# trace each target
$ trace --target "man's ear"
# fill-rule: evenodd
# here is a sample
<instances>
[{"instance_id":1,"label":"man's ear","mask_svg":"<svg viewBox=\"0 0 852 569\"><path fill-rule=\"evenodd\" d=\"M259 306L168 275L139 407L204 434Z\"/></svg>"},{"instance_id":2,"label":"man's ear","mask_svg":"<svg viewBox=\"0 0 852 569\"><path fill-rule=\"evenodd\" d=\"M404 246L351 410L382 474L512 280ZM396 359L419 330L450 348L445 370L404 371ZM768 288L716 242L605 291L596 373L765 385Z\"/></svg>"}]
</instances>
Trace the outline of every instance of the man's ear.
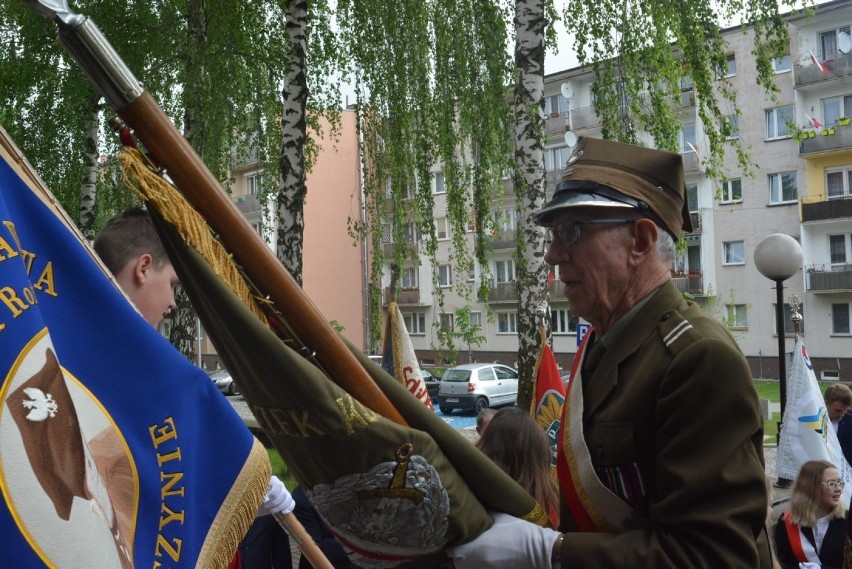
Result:
<instances>
[{"instance_id":1,"label":"man's ear","mask_svg":"<svg viewBox=\"0 0 852 569\"><path fill-rule=\"evenodd\" d=\"M647 255L656 249L656 244L658 237L658 227L651 219L640 219L634 225L634 232L635 240L633 248L633 252L638 255Z\"/></svg>"},{"instance_id":2,"label":"man's ear","mask_svg":"<svg viewBox=\"0 0 852 569\"><path fill-rule=\"evenodd\" d=\"M141 286L145 281L150 272L153 268L153 258L150 254L146 253L136 258L133 267L133 280L137 286Z\"/></svg>"}]
</instances>

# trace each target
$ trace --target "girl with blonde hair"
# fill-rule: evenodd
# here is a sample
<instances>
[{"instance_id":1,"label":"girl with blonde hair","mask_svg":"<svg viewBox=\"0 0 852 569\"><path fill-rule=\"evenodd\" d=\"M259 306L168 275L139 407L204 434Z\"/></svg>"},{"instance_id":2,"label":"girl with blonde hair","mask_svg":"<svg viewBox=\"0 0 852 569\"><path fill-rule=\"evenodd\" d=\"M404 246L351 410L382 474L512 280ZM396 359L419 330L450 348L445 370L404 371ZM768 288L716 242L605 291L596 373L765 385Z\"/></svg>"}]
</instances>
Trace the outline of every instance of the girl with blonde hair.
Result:
<instances>
[{"instance_id":1,"label":"girl with blonde hair","mask_svg":"<svg viewBox=\"0 0 852 569\"><path fill-rule=\"evenodd\" d=\"M840 478L839 472L831 463L824 461L809 461L803 464L791 490L790 509L779 519L775 532L775 542L779 561L782 569L817 568L842 568L844 560L843 556L846 533L845 508L840 498L845 484Z\"/></svg>"}]
</instances>

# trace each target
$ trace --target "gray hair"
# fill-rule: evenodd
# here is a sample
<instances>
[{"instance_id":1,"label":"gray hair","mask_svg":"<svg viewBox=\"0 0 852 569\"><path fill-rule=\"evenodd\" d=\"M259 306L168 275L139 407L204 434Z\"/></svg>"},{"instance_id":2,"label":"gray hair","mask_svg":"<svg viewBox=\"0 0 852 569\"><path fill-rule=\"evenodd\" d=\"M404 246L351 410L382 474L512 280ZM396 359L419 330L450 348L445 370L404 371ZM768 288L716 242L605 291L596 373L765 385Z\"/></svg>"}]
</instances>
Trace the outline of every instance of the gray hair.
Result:
<instances>
[{"instance_id":1,"label":"gray hair","mask_svg":"<svg viewBox=\"0 0 852 569\"><path fill-rule=\"evenodd\" d=\"M658 227L658 238L656 244L658 253L663 261L670 263L674 261L676 254L675 243L673 237L664 229Z\"/></svg>"}]
</instances>

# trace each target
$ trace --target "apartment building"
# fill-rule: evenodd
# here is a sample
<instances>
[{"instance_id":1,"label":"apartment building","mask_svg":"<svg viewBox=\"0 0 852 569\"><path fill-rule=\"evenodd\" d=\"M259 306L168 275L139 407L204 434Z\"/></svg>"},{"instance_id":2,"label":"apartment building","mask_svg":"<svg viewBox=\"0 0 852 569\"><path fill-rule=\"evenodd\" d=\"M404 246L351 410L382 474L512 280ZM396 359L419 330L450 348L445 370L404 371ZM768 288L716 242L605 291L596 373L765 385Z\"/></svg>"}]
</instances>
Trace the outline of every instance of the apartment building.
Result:
<instances>
[{"instance_id":1,"label":"apartment building","mask_svg":"<svg viewBox=\"0 0 852 569\"><path fill-rule=\"evenodd\" d=\"M708 312L727 323L747 357L755 377L778 377L778 346L774 282L759 274L752 255L759 242L771 233L786 233L802 243L804 267L784 284L786 350L791 351L793 326L787 301L794 294L799 299L806 345L819 376L852 381L852 233L852 125L843 126L845 116L852 116L852 57L849 38L852 21L852 0L839 0L819 5L815 14L787 18L791 38L789 54L773 60L777 97L771 99L754 80L756 73L751 30L737 27L723 31L729 48L725 76L737 90L741 116L731 116L734 134L750 152L752 171L743 173L732 152L726 159L724 180L710 178L701 164L701 150L707 148L692 86L685 78L677 111L684 125L679 138L686 173L688 202L695 230L685 237L686 249L672 267L673 278L680 290L702 304ZM479 266L471 274L457 274L450 260L450 239L441 171L436 167L432 179L439 244L436 267L421 256L422 264L403 267L399 303L415 348L425 363L440 362L436 326L453 326L453 309L468 305L486 341L472 349L471 359L515 364L517 307L514 285L515 214L512 187L507 181L504 196L492 206L497 228L490 239L488 306L458 296L451 287L459 281L477 285L484 273ZM591 90L593 75L588 69L574 68L545 77L545 162L548 193L553 192L576 136L600 137L600 121L594 110ZM576 352L579 321L571 312L557 279L550 284L552 339L559 364L567 368ZM443 310L438 309L432 278L433 271L445 293ZM406 240L416 244L420 237L416 227L411 226ZM468 348L461 344L459 361L468 361ZM389 265L381 286L390 285Z\"/></svg>"},{"instance_id":2,"label":"apartment building","mask_svg":"<svg viewBox=\"0 0 852 569\"><path fill-rule=\"evenodd\" d=\"M308 194L304 209L305 227L303 253L303 288L306 294L328 321L343 330L343 334L359 349L367 347L366 273L364 242L350 235L347 229L349 220L361 220L361 186L360 163L355 112L350 109L342 112L339 138L332 141L327 123L323 126L325 135L318 140L321 147L312 170L307 177ZM237 167L231 190L232 200L252 225L266 240L274 251L274 226L275 212L270 202L259 199L261 164L249 161ZM214 347L205 339L202 345L205 367L213 370L219 362Z\"/></svg>"}]
</instances>

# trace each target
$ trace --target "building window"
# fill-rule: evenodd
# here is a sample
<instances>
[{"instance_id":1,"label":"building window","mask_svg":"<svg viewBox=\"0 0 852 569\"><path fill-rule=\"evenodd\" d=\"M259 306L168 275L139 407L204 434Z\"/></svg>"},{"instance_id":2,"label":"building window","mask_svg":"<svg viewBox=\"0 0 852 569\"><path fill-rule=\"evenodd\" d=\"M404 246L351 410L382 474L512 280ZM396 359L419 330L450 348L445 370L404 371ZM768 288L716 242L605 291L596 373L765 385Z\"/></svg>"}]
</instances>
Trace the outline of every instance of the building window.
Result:
<instances>
[{"instance_id":1,"label":"building window","mask_svg":"<svg viewBox=\"0 0 852 569\"><path fill-rule=\"evenodd\" d=\"M560 170L564 169L568 159L571 154L571 150L566 146L561 146L557 147L545 148L545 167L546 171Z\"/></svg>"},{"instance_id":2,"label":"building window","mask_svg":"<svg viewBox=\"0 0 852 569\"><path fill-rule=\"evenodd\" d=\"M261 186L261 175L259 172L246 176L247 191L247 195L255 196L260 194Z\"/></svg>"},{"instance_id":3,"label":"building window","mask_svg":"<svg viewBox=\"0 0 852 569\"><path fill-rule=\"evenodd\" d=\"M838 53L838 39L841 34L845 34L848 36L850 33L850 26L845 26L840 28L820 33L819 36L819 54L823 61L829 61L835 59Z\"/></svg>"},{"instance_id":4,"label":"building window","mask_svg":"<svg viewBox=\"0 0 852 569\"><path fill-rule=\"evenodd\" d=\"M421 312L416 312L412 313L403 313L403 320L409 334L414 335L425 335L426 331L426 320L425 313Z\"/></svg>"},{"instance_id":5,"label":"building window","mask_svg":"<svg viewBox=\"0 0 852 569\"><path fill-rule=\"evenodd\" d=\"M741 265L745 264L744 241L735 241L733 242L724 242L724 265Z\"/></svg>"},{"instance_id":6,"label":"building window","mask_svg":"<svg viewBox=\"0 0 852 569\"><path fill-rule=\"evenodd\" d=\"M497 314L498 334L517 334L517 313L513 311L514 312L498 312Z\"/></svg>"},{"instance_id":7,"label":"building window","mask_svg":"<svg viewBox=\"0 0 852 569\"><path fill-rule=\"evenodd\" d=\"M468 272L466 279L466 282L471 283L475 282L476 278L476 270L475 265L473 268L472 266Z\"/></svg>"},{"instance_id":8,"label":"building window","mask_svg":"<svg viewBox=\"0 0 852 569\"><path fill-rule=\"evenodd\" d=\"M507 283L512 282L516 279L515 270L515 265L514 260L510 259L508 260L499 260L495 261L495 277L497 283Z\"/></svg>"},{"instance_id":9,"label":"building window","mask_svg":"<svg viewBox=\"0 0 852 569\"><path fill-rule=\"evenodd\" d=\"M471 326L478 329L481 329L482 316L481 312L469 312Z\"/></svg>"},{"instance_id":10,"label":"building window","mask_svg":"<svg viewBox=\"0 0 852 569\"><path fill-rule=\"evenodd\" d=\"M837 123L838 118L843 117L849 117L852 113L852 96L841 96L824 99L822 100L823 120L824 124L829 125L833 125Z\"/></svg>"},{"instance_id":11,"label":"building window","mask_svg":"<svg viewBox=\"0 0 852 569\"><path fill-rule=\"evenodd\" d=\"M852 329L850 329L850 305L847 303L832 303L832 334L837 335L847 335L852 334Z\"/></svg>"},{"instance_id":12,"label":"building window","mask_svg":"<svg viewBox=\"0 0 852 569\"><path fill-rule=\"evenodd\" d=\"M793 202L797 200L797 175L795 171L778 173L769 175L770 204Z\"/></svg>"},{"instance_id":13,"label":"building window","mask_svg":"<svg viewBox=\"0 0 852 569\"><path fill-rule=\"evenodd\" d=\"M409 289L413 289L418 287L418 271L417 267L404 267L401 272L401 284L402 288Z\"/></svg>"},{"instance_id":14,"label":"building window","mask_svg":"<svg viewBox=\"0 0 852 569\"><path fill-rule=\"evenodd\" d=\"M403 238L406 243L419 243L421 240L421 234L420 229L418 224L414 222L410 222L405 225L404 234Z\"/></svg>"},{"instance_id":15,"label":"building window","mask_svg":"<svg viewBox=\"0 0 852 569\"><path fill-rule=\"evenodd\" d=\"M728 140L737 139L739 138L738 115L730 115L722 118L721 132Z\"/></svg>"},{"instance_id":16,"label":"building window","mask_svg":"<svg viewBox=\"0 0 852 569\"><path fill-rule=\"evenodd\" d=\"M794 334L794 327L792 319L792 310L790 306L785 303L783 308L784 316L783 314L784 322L784 334L787 335ZM799 333L804 335L805 329L805 321L804 318L799 324ZM775 334L777 334L777 324L776 317L773 316L773 325ZM804 306L800 305L798 309L799 313L804 317ZM772 305L773 315L777 313L775 312L777 304L773 303Z\"/></svg>"},{"instance_id":17,"label":"building window","mask_svg":"<svg viewBox=\"0 0 852 569\"><path fill-rule=\"evenodd\" d=\"M829 235L829 245L830 259L832 270L846 270L847 266L847 260L849 257L849 251L848 246L849 240L846 234L840 234L838 235Z\"/></svg>"},{"instance_id":18,"label":"building window","mask_svg":"<svg viewBox=\"0 0 852 569\"><path fill-rule=\"evenodd\" d=\"M553 334L576 334L579 319L567 309L551 309L551 330Z\"/></svg>"},{"instance_id":19,"label":"building window","mask_svg":"<svg viewBox=\"0 0 852 569\"><path fill-rule=\"evenodd\" d=\"M517 221L516 217L517 213L515 207L511 208L507 208L494 212L495 227L499 230L504 231L512 231L517 229Z\"/></svg>"},{"instance_id":20,"label":"building window","mask_svg":"<svg viewBox=\"0 0 852 569\"><path fill-rule=\"evenodd\" d=\"M680 148L680 152L683 154L693 152L695 152L696 144L697 140L696 135L696 127L695 123L685 123L678 135L678 140Z\"/></svg>"},{"instance_id":21,"label":"building window","mask_svg":"<svg viewBox=\"0 0 852 569\"><path fill-rule=\"evenodd\" d=\"M454 313L440 313L439 320L440 318L440 327L444 330L450 332L454 331Z\"/></svg>"},{"instance_id":22,"label":"building window","mask_svg":"<svg viewBox=\"0 0 852 569\"><path fill-rule=\"evenodd\" d=\"M438 265L436 269L437 271L439 287L445 288L452 285L452 275L451 266L447 264L442 265Z\"/></svg>"},{"instance_id":23,"label":"building window","mask_svg":"<svg viewBox=\"0 0 852 569\"><path fill-rule=\"evenodd\" d=\"M544 97L544 112L547 117L555 113L566 115L569 111L569 102L560 94Z\"/></svg>"},{"instance_id":24,"label":"building window","mask_svg":"<svg viewBox=\"0 0 852 569\"><path fill-rule=\"evenodd\" d=\"M839 168L831 169L826 169L826 191L828 200L837 199L842 199L852 194L850 190L852 187L852 165Z\"/></svg>"},{"instance_id":25,"label":"building window","mask_svg":"<svg viewBox=\"0 0 852 569\"><path fill-rule=\"evenodd\" d=\"M449 225L447 217L441 217L435 219L436 229L436 238L439 240L444 240L449 239Z\"/></svg>"},{"instance_id":26,"label":"building window","mask_svg":"<svg viewBox=\"0 0 852 569\"><path fill-rule=\"evenodd\" d=\"M748 327L747 310L747 305L743 304L726 304L727 316L727 327L744 329Z\"/></svg>"},{"instance_id":27,"label":"building window","mask_svg":"<svg viewBox=\"0 0 852 569\"><path fill-rule=\"evenodd\" d=\"M701 250L700 241L695 242L687 242L687 246L685 251L676 255L672 268L674 272L680 275L702 275L701 264Z\"/></svg>"},{"instance_id":28,"label":"building window","mask_svg":"<svg viewBox=\"0 0 852 569\"><path fill-rule=\"evenodd\" d=\"M441 194L446 193L445 182L444 176L442 172L438 172L433 175L433 194Z\"/></svg>"},{"instance_id":29,"label":"building window","mask_svg":"<svg viewBox=\"0 0 852 569\"><path fill-rule=\"evenodd\" d=\"M728 54L726 57L725 67L721 71L721 75L725 78L732 77L736 75L736 59L735 54Z\"/></svg>"},{"instance_id":30,"label":"building window","mask_svg":"<svg viewBox=\"0 0 852 569\"><path fill-rule=\"evenodd\" d=\"M686 192L688 211L691 213L696 213L699 211L698 200L698 184L688 184L686 188Z\"/></svg>"},{"instance_id":31,"label":"building window","mask_svg":"<svg viewBox=\"0 0 852 569\"><path fill-rule=\"evenodd\" d=\"M792 104L787 106L774 108L765 111L766 125L766 139L788 138L790 136L788 124L794 123L794 112Z\"/></svg>"},{"instance_id":32,"label":"building window","mask_svg":"<svg viewBox=\"0 0 852 569\"><path fill-rule=\"evenodd\" d=\"M721 185L719 198L721 203L737 203L742 202L742 196L741 179L737 178L721 182Z\"/></svg>"},{"instance_id":33,"label":"building window","mask_svg":"<svg viewBox=\"0 0 852 569\"><path fill-rule=\"evenodd\" d=\"M255 232L259 234L259 235L263 235L262 228L262 223L260 222L252 222L251 225Z\"/></svg>"},{"instance_id":34,"label":"building window","mask_svg":"<svg viewBox=\"0 0 852 569\"><path fill-rule=\"evenodd\" d=\"M771 62L772 67L775 73L778 74L791 71L792 66L791 62L791 58L790 54L786 54L779 56L772 59Z\"/></svg>"}]
</instances>

